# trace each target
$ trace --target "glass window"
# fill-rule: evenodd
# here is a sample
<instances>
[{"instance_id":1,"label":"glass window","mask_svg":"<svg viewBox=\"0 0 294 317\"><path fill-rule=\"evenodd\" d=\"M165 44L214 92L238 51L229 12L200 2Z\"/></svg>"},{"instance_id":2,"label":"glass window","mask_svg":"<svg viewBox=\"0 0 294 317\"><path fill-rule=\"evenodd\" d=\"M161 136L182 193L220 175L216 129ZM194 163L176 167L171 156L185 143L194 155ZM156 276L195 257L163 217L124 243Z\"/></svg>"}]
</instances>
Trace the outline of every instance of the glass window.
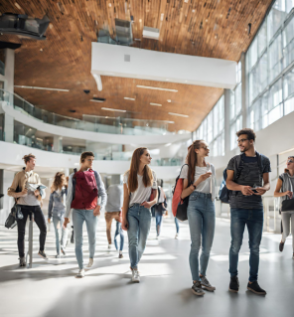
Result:
<instances>
[{"instance_id":1,"label":"glass window","mask_svg":"<svg viewBox=\"0 0 294 317\"><path fill-rule=\"evenodd\" d=\"M285 0L277 0L270 11L267 19L268 33L268 41L269 43L279 28L282 24L287 14L286 9L286 5Z\"/></svg>"},{"instance_id":2,"label":"glass window","mask_svg":"<svg viewBox=\"0 0 294 317\"><path fill-rule=\"evenodd\" d=\"M273 80L281 73L282 69L282 56L283 58L282 51L282 39L281 34L279 34L269 48L269 69L270 71L269 76L271 82Z\"/></svg>"},{"instance_id":3,"label":"glass window","mask_svg":"<svg viewBox=\"0 0 294 317\"><path fill-rule=\"evenodd\" d=\"M260 29L257 37L258 39L258 56L261 56L265 49L266 49L267 43L267 27L266 20L262 25Z\"/></svg>"},{"instance_id":4,"label":"glass window","mask_svg":"<svg viewBox=\"0 0 294 317\"><path fill-rule=\"evenodd\" d=\"M294 111L294 70L293 68L290 72L285 75L284 80L284 89L285 107L285 111L284 109L285 115L286 115L293 111Z\"/></svg>"},{"instance_id":5,"label":"glass window","mask_svg":"<svg viewBox=\"0 0 294 317\"><path fill-rule=\"evenodd\" d=\"M280 80L272 86L269 92L268 105L268 124L271 124L282 117L283 115L283 108L282 87L282 80Z\"/></svg>"},{"instance_id":6,"label":"glass window","mask_svg":"<svg viewBox=\"0 0 294 317\"><path fill-rule=\"evenodd\" d=\"M3 75L4 75L5 71L5 51L4 49L0 49L0 74Z\"/></svg>"},{"instance_id":7,"label":"glass window","mask_svg":"<svg viewBox=\"0 0 294 317\"><path fill-rule=\"evenodd\" d=\"M287 67L294 59L294 18L292 17L291 21L288 23L283 31L283 44L284 62L284 67Z\"/></svg>"}]
</instances>

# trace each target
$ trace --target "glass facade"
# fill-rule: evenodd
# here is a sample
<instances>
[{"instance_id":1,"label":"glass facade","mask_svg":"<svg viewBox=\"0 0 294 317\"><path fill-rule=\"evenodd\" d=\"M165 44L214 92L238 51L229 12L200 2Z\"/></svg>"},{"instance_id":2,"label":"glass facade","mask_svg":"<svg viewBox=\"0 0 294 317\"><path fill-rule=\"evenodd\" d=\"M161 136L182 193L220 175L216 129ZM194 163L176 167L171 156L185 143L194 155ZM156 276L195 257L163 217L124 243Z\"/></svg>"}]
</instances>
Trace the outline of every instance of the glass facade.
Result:
<instances>
[{"instance_id":1,"label":"glass facade","mask_svg":"<svg viewBox=\"0 0 294 317\"><path fill-rule=\"evenodd\" d=\"M225 150L224 131L224 96L222 96L216 104L212 110L204 120L199 127L196 132L196 138L205 140L209 144L210 150L210 156L219 156L224 155Z\"/></svg>"},{"instance_id":2,"label":"glass facade","mask_svg":"<svg viewBox=\"0 0 294 317\"><path fill-rule=\"evenodd\" d=\"M246 55L246 77L248 88L248 94L247 125L257 131L265 128L282 117L288 114L294 110L293 97L294 88L292 82L294 62L294 16L293 9L294 1L284 0L277 0L273 5L254 39L251 44Z\"/></svg>"}]
</instances>

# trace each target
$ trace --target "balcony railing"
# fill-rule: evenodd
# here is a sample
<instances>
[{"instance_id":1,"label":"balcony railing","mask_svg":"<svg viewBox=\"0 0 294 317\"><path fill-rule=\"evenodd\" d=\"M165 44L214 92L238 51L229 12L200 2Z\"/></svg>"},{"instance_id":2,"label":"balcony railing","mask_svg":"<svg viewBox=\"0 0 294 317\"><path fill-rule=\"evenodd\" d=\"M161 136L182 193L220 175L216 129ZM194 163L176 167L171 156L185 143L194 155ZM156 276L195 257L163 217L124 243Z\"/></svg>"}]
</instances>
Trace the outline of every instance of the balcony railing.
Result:
<instances>
[{"instance_id":1,"label":"balcony railing","mask_svg":"<svg viewBox=\"0 0 294 317\"><path fill-rule=\"evenodd\" d=\"M115 134L136 135L153 135L176 134L170 132L169 126L175 122L171 121L147 120L129 118L104 116L83 115L83 120L61 115L38 108L16 94L13 94L4 90L0 89L0 100L6 101L8 105L12 106L17 110L23 112L25 114L49 124L74 129L94 132ZM185 132L190 133L187 131L182 131Z\"/></svg>"}]
</instances>

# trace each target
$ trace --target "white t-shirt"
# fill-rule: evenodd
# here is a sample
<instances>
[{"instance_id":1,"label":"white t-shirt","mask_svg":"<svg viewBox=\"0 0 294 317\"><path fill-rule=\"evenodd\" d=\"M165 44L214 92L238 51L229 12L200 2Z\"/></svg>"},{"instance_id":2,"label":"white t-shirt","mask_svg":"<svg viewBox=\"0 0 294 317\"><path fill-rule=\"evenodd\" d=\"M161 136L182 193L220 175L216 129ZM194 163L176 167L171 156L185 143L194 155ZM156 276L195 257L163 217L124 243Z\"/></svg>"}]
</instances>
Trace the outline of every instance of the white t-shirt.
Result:
<instances>
[{"instance_id":1,"label":"white t-shirt","mask_svg":"<svg viewBox=\"0 0 294 317\"><path fill-rule=\"evenodd\" d=\"M138 179L138 186L137 190L130 195L129 207L137 203L137 204L141 204L146 201L149 201L152 189L157 189L157 180L156 175L154 171L152 171L153 177L153 182L152 186L146 188L143 182L143 176L139 175L137 175ZM128 182L129 172L127 172L124 176L123 183L125 183L128 187Z\"/></svg>"},{"instance_id":2,"label":"white t-shirt","mask_svg":"<svg viewBox=\"0 0 294 317\"><path fill-rule=\"evenodd\" d=\"M212 176L203 181L196 187L195 191L208 194L211 193L213 199L215 196L215 171L214 166L208 163L206 167L200 167L196 166L195 169L194 181L192 182L196 182L200 176L208 172L212 172ZM188 165L184 165L182 169L182 171L180 175L180 178L184 179L188 179Z\"/></svg>"}]
</instances>

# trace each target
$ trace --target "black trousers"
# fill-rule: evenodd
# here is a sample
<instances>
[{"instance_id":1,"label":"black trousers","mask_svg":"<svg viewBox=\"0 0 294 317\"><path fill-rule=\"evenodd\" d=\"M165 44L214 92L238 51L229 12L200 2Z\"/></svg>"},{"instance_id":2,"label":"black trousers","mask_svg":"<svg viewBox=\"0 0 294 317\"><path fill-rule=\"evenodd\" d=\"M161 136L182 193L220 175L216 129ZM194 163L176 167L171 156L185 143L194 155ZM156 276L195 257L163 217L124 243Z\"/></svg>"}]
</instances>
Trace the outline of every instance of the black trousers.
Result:
<instances>
[{"instance_id":1,"label":"black trousers","mask_svg":"<svg viewBox=\"0 0 294 317\"><path fill-rule=\"evenodd\" d=\"M40 207L41 206L34 206L18 205L21 207L21 211L23 214L23 219L17 220L18 230L18 249L20 258L25 256L25 228L28 216L29 216L31 211L34 215L34 220L40 230L39 242L40 244L40 251L44 251L45 243L46 239L47 231L46 221L43 213Z\"/></svg>"}]
</instances>

